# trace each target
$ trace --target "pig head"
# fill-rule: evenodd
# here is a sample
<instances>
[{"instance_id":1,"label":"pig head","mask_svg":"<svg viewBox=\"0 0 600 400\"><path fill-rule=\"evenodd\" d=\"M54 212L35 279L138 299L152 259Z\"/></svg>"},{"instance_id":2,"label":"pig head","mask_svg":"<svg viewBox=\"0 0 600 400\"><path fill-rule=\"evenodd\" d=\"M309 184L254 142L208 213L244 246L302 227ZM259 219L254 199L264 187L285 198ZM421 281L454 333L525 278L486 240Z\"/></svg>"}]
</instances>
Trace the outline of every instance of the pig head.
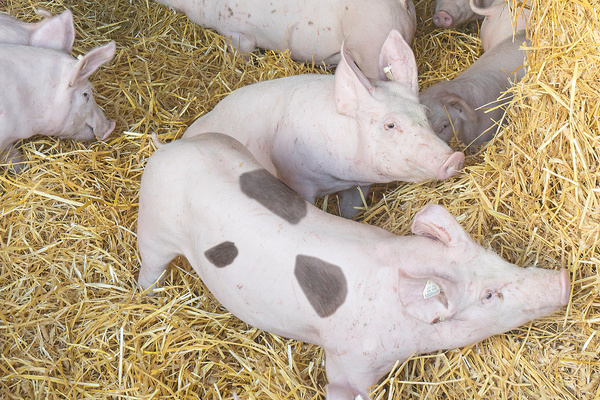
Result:
<instances>
[{"instance_id":1,"label":"pig head","mask_svg":"<svg viewBox=\"0 0 600 400\"><path fill-rule=\"evenodd\" d=\"M483 18L483 17L475 13L470 6L469 0L437 0L435 11L433 17L433 21L436 26L447 28L453 28L463 23ZM479 0L487 6L492 4L494 0Z\"/></svg>"},{"instance_id":2,"label":"pig head","mask_svg":"<svg viewBox=\"0 0 600 400\"><path fill-rule=\"evenodd\" d=\"M510 6L513 0L496 0L492 5L486 6L486 0L470 0L471 9L476 13L484 17L480 31L480 35L484 51L487 51L515 34L517 32L528 29L527 28L530 11L525 1L517 10L516 18L513 22L513 14Z\"/></svg>"},{"instance_id":3,"label":"pig head","mask_svg":"<svg viewBox=\"0 0 600 400\"><path fill-rule=\"evenodd\" d=\"M523 31L513 38L508 38L484 54L464 72L452 80L440 82L421 92L420 97L422 103L428 108L428 117L434 131L442 140L450 141L455 135L462 143L480 145L493 138L496 126L500 124L504 115L504 111L497 102L498 98L516 82L523 78L525 72L524 63L526 55L525 51L521 50L521 46L526 39ZM506 103L510 100L510 95L504 95L501 100Z\"/></svg>"},{"instance_id":4,"label":"pig head","mask_svg":"<svg viewBox=\"0 0 600 400\"><path fill-rule=\"evenodd\" d=\"M381 50L379 58L381 80L370 81L356 66L342 45L343 56L334 76L308 74L277 79L247 86L232 92L211 111L189 127L183 137L190 137L207 132L223 132L241 141L264 166L308 201L314 201L315 197L378 182L404 181L417 182L430 179L446 179L461 169L464 158L463 153L454 152L434 134L427 120L425 108L419 103L416 65L412 51L399 33L392 30ZM355 212L353 204L341 204L345 217Z\"/></svg>"},{"instance_id":5,"label":"pig head","mask_svg":"<svg viewBox=\"0 0 600 400\"><path fill-rule=\"evenodd\" d=\"M90 140L95 137L101 140L106 139L114 128L115 122L107 119L94 100L92 87L87 78L103 64L111 60L115 52L114 41L106 45L95 49L78 59L57 50L15 45L0 45L0 68L3 72L0 76L0 85L3 89L0 95L0 153L4 153L2 161L12 163L15 171L22 169L20 154L13 145L16 141L28 138L36 134L81 140Z\"/></svg>"},{"instance_id":6,"label":"pig head","mask_svg":"<svg viewBox=\"0 0 600 400\"><path fill-rule=\"evenodd\" d=\"M66 52L70 52L74 41L75 33L72 14L70 10L66 10L59 15L53 16L48 12L38 8L37 13L45 18L42 21L34 23L27 23L14 18L5 13L0 13L0 43L5 44L10 44L49 48Z\"/></svg>"},{"instance_id":7,"label":"pig head","mask_svg":"<svg viewBox=\"0 0 600 400\"><path fill-rule=\"evenodd\" d=\"M411 236L398 236L379 228L333 216L309 204L263 168L241 143L224 134L206 133L175 141L161 147L150 157L141 180L137 234L141 263L138 281L142 289L150 291L161 282L168 264L177 255L184 255L213 295L232 313L249 324L272 333L320 345L326 350L327 400L350 400L365 392L396 365L413 355L467 345L516 327L534 318L549 314L568 302L570 285L567 271L517 267L474 242L455 219L440 205L427 205L414 217Z\"/></svg>"},{"instance_id":8,"label":"pig head","mask_svg":"<svg viewBox=\"0 0 600 400\"><path fill-rule=\"evenodd\" d=\"M376 79L380 76L377 61L379 51L391 29L399 31L408 43L412 41L416 26L416 16L413 0L334 0L326 1L314 0L296 1L282 0L275 2L268 0L256 0L249 2L233 2L218 0L205 1L175 0L157 0L158 2L185 13L192 21L202 26L214 29L228 38L232 47L242 53L254 51L258 48L274 50L284 50L289 49L291 58L298 61L336 66L342 57L339 52L341 44L345 40L348 51L352 54L362 71L367 77Z\"/></svg>"}]
</instances>

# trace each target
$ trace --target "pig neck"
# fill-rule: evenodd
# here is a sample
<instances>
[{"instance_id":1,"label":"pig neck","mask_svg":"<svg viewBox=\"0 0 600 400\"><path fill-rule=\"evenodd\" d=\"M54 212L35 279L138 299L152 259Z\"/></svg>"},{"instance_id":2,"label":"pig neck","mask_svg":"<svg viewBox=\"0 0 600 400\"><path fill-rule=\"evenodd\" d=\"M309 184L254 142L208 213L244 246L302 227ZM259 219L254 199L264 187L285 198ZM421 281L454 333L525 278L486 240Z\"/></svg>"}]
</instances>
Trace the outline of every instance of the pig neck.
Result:
<instances>
[{"instance_id":1,"label":"pig neck","mask_svg":"<svg viewBox=\"0 0 600 400\"><path fill-rule=\"evenodd\" d=\"M16 120L11 129L7 132L7 136L14 140L26 139L37 134L54 136L55 132L62 132L63 122L67 114L69 98L62 98L67 96L67 90L60 90L67 85L63 77L67 75L67 71L72 70L75 61L69 56L54 50L41 48L33 48L26 46L7 46L3 49L10 48L8 52L12 66L10 75L13 80L10 85L15 88L14 95L18 97L12 100L13 104L19 104L20 112L11 115ZM30 118L33 114L37 118Z\"/></svg>"},{"instance_id":2,"label":"pig neck","mask_svg":"<svg viewBox=\"0 0 600 400\"><path fill-rule=\"evenodd\" d=\"M340 114L337 109L335 95L335 82L332 76L319 77L317 84L310 88L311 92L310 97L316 99L307 106L302 106L306 101L308 93L297 92L300 96L292 98L289 105L295 109L304 109L300 124L295 130L306 143L311 143L314 159L314 167L321 165L324 171L339 181L343 181L342 186L335 189L340 190L357 185L364 185L375 182L379 182L382 178L378 172L369 167L371 158L375 154L370 131L373 120L364 110L359 109L356 117ZM323 117L314 118L319 115Z\"/></svg>"},{"instance_id":3,"label":"pig neck","mask_svg":"<svg viewBox=\"0 0 600 400\"><path fill-rule=\"evenodd\" d=\"M399 298L399 291L403 285L399 281L399 273L420 278L435 274L435 267L444 263L442 248L430 239L419 236L382 236L368 247L365 263L354 270L354 285L350 288L347 303L352 305L328 322L333 327L345 331L347 340L339 343L339 337L330 338L322 336L320 342L329 355L342 357L348 350L349 341L353 347L352 354L360 354L363 363L377 370L380 375L390 370L398 359L401 363L412 355L441 349L449 329L418 320L406 312ZM356 259L364 258L365 254L357 254ZM429 253L438 254L432 261ZM325 332L329 331L321 327L318 331Z\"/></svg>"}]
</instances>

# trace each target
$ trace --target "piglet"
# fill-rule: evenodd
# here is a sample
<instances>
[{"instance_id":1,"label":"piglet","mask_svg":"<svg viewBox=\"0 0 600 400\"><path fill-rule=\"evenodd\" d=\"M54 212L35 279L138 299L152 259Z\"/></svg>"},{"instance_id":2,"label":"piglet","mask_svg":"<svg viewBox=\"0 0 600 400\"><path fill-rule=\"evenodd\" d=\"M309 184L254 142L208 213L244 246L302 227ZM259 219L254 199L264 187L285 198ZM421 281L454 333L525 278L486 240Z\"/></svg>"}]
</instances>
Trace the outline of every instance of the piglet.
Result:
<instances>
[{"instance_id":1,"label":"piglet","mask_svg":"<svg viewBox=\"0 0 600 400\"><path fill-rule=\"evenodd\" d=\"M513 38L508 38L484 54L465 71L452 80L439 82L423 91L420 96L421 101L428 109L428 116L435 133L444 140L448 141L455 135L462 143L480 145L491 139L495 133L494 126L502 120L505 111L497 104L493 104L500 96L504 92L523 77L525 73L524 61L527 53L519 48L526 40L524 32L520 32ZM507 102L511 98L507 95L502 100Z\"/></svg>"},{"instance_id":2,"label":"piglet","mask_svg":"<svg viewBox=\"0 0 600 400\"><path fill-rule=\"evenodd\" d=\"M38 8L37 13L45 18L41 22L27 23L14 18L9 15L4 13L0 13L0 43L5 44L10 44L49 48L63 51L67 53L70 52L74 41L75 33L73 22L73 17L71 11L67 10L57 16L53 16L47 11Z\"/></svg>"},{"instance_id":3,"label":"piglet","mask_svg":"<svg viewBox=\"0 0 600 400\"><path fill-rule=\"evenodd\" d=\"M114 128L115 122L107 119L94 100L92 87L87 78L102 65L111 60L115 53L115 43L111 42L106 45L95 49L78 59L57 50L16 45L0 45L0 88L0 153L2 162L10 162L14 171L19 172L23 167L21 154L14 146L15 142L38 134L79 140L106 139Z\"/></svg>"},{"instance_id":4,"label":"piglet","mask_svg":"<svg viewBox=\"0 0 600 400\"><path fill-rule=\"evenodd\" d=\"M533 319L550 314L569 301L570 283L567 271L517 267L474 242L453 217L440 205L428 205L416 214L412 226L412 236L397 236L380 228L333 216L309 204L265 169L242 144L229 136L217 133L207 133L163 145L150 157L141 180L137 234L141 263L138 281L143 290L150 292L162 281L168 264L176 255L183 255L215 297L233 314L250 325L278 335L320 345L326 350L327 400L350 400L364 393L398 362L402 363L412 355L465 346L517 327Z\"/></svg>"},{"instance_id":5,"label":"piglet","mask_svg":"<svg viewBox=\"0 0 600 400\"><path fill-rule=\"evenodd\" d=\"M521 6L518 13L515 21L513 21L513 17L510 6L511 0L497 0L490 6L486 6L485 0L470 0L471 9L476 13L485 17L480 30L480 35L483 48L486 52L506 39L513 36L516 32L528 29L527 28L530 11L526 4Z\"/></svg>"},{"instance_id":6,"label":"piglet","mask_svg":"<svg viewBox=\"0 0 600 400\"><path fill-rule=\"evenodd\" d=\"M433 17L433 21L436 26L447 28L453 28L461 24L483 18L474 12L470 7L469 0L437 0L435 11ZM494 0L479 0L484 6L491 5Z\"/></svg>"},{"instance_id":7,"label":"piglet","mask_svg":"<svg viewBox=\"0 0 600 400\"><path fill-rule=\"evenodd\" d=\"M323 63L331 67L337 65L341 59L339 51L342 41L346 41L347 48L365 75L375 79L379 78L378 58L379 52L390 30L398 30L409 44L413 40L416 26L416 16L413 0L311 0L299 1L281 0L277 1L267 0L240 1L236 2L217 0L202 1L192 0L156 0L161 3L184 13L194 22L204 27L213 28L228 38L232 46L241 52L250 52L259 48L274 50L284 50L289 49L291 58L297 61Z\"/></svg>"},{"instance_id":8,"label":"piglet","mask_svg":"<svg viewBox=\"0 0 600 400\"><path fill-rule=\"evenodd\" d=\"M246 86L231 93L210 112L193 123L184 134L185 138L212 131L227 133L242 142L265 167L311 203L316 197L341 191L340 208L343 216L350 217L356 213L354 206L363 204L355 187L398 180L416 182L432 179L446 179L461 169L465 155L453 151L433 133L428 122L425 109L419 102L416 64L412 51L399 33L392 30L381 51L379 59L381 76L390 76L391 81L371 81L365 77L342 46L342 59L334 75L307 74L276 79Z\"/></svg>"}]
</instances>

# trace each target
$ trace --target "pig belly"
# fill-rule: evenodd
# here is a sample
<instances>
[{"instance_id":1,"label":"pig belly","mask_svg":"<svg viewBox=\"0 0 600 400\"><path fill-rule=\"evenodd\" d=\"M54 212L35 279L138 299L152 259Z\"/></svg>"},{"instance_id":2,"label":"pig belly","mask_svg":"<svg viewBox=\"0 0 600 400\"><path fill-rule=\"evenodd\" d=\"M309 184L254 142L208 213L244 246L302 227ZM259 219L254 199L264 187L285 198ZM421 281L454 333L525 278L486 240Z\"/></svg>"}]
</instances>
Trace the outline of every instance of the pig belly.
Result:
<instances>
[{"instance_id":1,"label":"pig belly","mask_svg":"<svg viewBox=\"0 0 600 400\"><path fill-rule=\"evenodd\" d=\"M219 6L217 11L218 19L214 27L232 40L232 44L244 51L251 51L257 48L282 51L289 49L291 57L298 60L311 61L314 55L314 61L318 63L332 58L338 52L342 42L341 24L337 13L320 5L309 2L296 2L292 4L267 2L252 5L232 2L226 2Z\"/></svg>"}]
</instances>

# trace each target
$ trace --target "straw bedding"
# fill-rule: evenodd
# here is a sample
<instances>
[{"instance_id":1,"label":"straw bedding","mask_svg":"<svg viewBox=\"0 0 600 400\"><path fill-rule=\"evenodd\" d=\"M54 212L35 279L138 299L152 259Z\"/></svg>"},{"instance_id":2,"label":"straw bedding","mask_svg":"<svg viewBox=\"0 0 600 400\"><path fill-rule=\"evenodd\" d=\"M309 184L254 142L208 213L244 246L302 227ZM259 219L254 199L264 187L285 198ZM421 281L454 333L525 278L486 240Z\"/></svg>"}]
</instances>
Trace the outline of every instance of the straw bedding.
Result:
<instances>
[{"instance_id":1,"label":"straw bedding","mask_svg":"<svg viewBox=\"0 0 600 400\"><path fill-rule=\"evenodd\" d=\"M149 300L135 291L139 261L135 239L138 187L144 164L153 150L148 134L157 131L165 141L179 137L190 123L209 110L232 89L257 81L306 72L326 73L317 67L293 63L287 56L264 51L246 61L229 53L221 37L150 1L0 0L0 10L26 20L35 20L34 8L41 6L57 14L68 7L74 14L77 33L74 56L114 39L118 47L115 59L93 76L97 101L118 126L107 142L83 143L37 137L22 144L29 168L18 177L0 168L0 398L7 399L160 399L173 398L230 399L233 389L244 399L318 399L324 396L323 352L318 347L276 337L244 325L220 306L182 258L174 260L162 295ZM412 358L397 367L374 388L373 399L598 399L600 371L599 227L599 162L600 30L598 2L586 1L533 0L529 74L516 88L507 112L508 123L493 142L482 150L468 149L467 167L462 175L444 182L380 185L359 219L405 235L415 212L428 202L444 204L475 239L518 265L569 269L573 283L572 300L565 310L469 347ZM422 88L457 75L482 54L476 25L449 31L435 30L430 19L434 0L416 1L419 18L415 47ZM323 204L335 212L331 197Z\"/></svg>"}]
</instances>

